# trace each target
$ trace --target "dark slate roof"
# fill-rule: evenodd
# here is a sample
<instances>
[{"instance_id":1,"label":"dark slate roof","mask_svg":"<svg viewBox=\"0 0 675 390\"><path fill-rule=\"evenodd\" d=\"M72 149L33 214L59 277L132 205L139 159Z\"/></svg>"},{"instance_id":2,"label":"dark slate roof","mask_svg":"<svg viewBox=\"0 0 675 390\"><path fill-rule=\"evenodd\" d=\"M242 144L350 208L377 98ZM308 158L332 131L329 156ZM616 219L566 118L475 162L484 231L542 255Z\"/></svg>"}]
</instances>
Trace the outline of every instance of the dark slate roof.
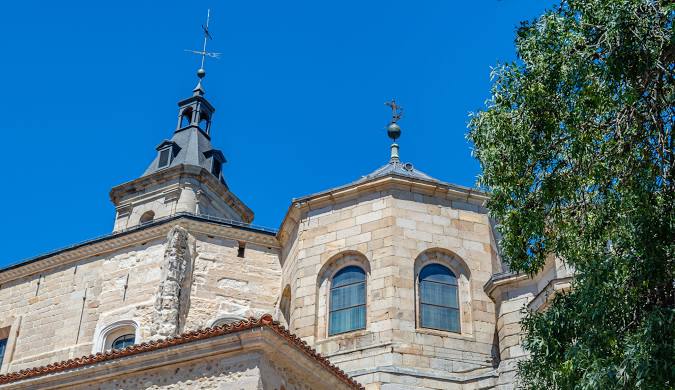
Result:
<instances>
[{"instance_id":1,"label":"dark slate roof","mask_svg":"<svg viewBox=\"0 0 675 390\"><path fill-rule=\"evenodd\" d=\"M450 184L437 179L417 169L410 163L403 163L396 158L392 158L387 164L364 176L350 183L331 188L327 190L315 193L298 198L293 199L294 202L299 202L321 195L340 190L385 177L396 176L419 180L443 186L454 188L458 190L470 192L480 193L480 191L471 188Z\"/></svg>"},{"instance_id":2,"label":"dark slate roof","mask_svg":"<svg viewBox=\"0 0 675 390\"><path fill-rule=\"evenodd\" d=\"M354 185L382 177L393 175L401 176L409 178L422 180L444 184L442 181L432 177L417 169L410 163L403 163L396 159L392 159L388 163L369 174L347 185L348 186Z\"/></svg>"},{"instance_id":3,"label":"dark slate roof","mask_svg":"<svg viewBox=\"0 0 675 390\"><path fill-rule=\"evenodd\" d=\"M170 164L162 168L158 168L159 156L159 152L144 173L143 176L149 175L159 170L183 164L203 167L209 171L211 170L211 160L207 156L215 154L222 156L221 152L213 148L207 135L196 126L191 126L175 132L171 140L166 140L161 143L158 148L172 142L179 148L178 152L173 158Z\"/></svg>"}]
</instances>

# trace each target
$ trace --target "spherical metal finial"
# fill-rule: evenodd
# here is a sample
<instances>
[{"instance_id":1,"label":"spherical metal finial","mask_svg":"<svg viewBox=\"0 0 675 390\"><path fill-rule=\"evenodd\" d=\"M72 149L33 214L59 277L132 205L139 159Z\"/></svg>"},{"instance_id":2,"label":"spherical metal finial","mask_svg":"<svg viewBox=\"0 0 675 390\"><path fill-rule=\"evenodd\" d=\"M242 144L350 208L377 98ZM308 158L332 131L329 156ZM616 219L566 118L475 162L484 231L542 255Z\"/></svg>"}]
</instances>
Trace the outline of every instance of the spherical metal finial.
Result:
<instances>
[{"instance_id":1,"label":"spherical metal finial","mask_svg":"<svg viewBox=\"0 0 675 390\"><path fill-rule=\"evenodd\" d=\"M400 137L401 135L401 129L400 127L397 123L393 122L388 125L387 130L388 136L394 141Z\"/></svg>"},{"instance_id":2,"label":"spherical metal finial","mask_svg":"<svg viewBox=\"0 0 675 390\"><path fill-rule=\"evenodd\" d=\"M205 77L206 73L205 69L203 68L199 68L197 72L197 76L201 79L203 79Z\"/></svg>"}]
</instances>

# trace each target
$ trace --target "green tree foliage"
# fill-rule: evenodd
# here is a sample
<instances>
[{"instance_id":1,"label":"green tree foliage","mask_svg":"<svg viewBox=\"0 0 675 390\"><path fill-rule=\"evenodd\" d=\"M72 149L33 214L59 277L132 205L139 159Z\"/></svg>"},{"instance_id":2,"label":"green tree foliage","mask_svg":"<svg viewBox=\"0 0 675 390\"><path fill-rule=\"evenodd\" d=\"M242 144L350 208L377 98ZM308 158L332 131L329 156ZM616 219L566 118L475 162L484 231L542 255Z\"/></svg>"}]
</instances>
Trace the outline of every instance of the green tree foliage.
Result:
<instances>
[{"instance_id":1,"label":"green tree foliage","mask_svg":"<svg viewBox=\"0 0 675 390\"><path fill-rule=\"evenodd\" d=\"M567 0L534 21L520 25L515 42L519 61L497 67L493 72L493 87L486 108L471 117L469 136L482 167L481 185L492 193L487 207L500 226L502 256L513 271L533 274L541 270L547 258L558 256L576 271L571 292L557 296L545 312L527 314L522 324L525 331L524 346L531 356L519 364L520 384L531 389L652 389L675 388L675 290L675 249L673 120L675 112L675 36L672 31L675 8L672 1L626 0Z\"/></svg>"}]
</instances>

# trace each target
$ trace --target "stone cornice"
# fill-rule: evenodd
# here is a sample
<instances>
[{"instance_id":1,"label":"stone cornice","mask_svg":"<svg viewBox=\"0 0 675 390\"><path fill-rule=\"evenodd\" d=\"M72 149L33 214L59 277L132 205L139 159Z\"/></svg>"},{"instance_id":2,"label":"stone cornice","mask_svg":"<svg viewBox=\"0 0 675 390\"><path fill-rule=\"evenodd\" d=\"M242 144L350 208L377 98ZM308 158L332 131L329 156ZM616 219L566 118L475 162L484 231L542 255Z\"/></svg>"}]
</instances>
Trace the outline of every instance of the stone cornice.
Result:
<instances>
[{"instance_id":1,"label":"stone cornice","mask_svg":"<svg viewBox=\"0 0 675 390\"><path fill-rule=\"evenodd\" d=\"M509 285L525 280L531 279L527 274L519 273L507 272L495 274L484 284L483 288L487 295L494 300L495 296L493 295L496 290Z\"/></svg>"},{"instance_id":2,"label":"stone cornice","mask_svg":"<svg viewBox=\"0 0 675 390\"><path fill-rule=\"evenodd\" d=\"M109 194L113 204L118 207L123 198L143 190L149 187L165 183L166 181L184 178L192 178L205 185L210 189L242 217L244 222L249 223L253 220L254 215L252 210L247 206L235 195L230 191L227 185L217 179L205 169L201 167L191 165L181 164L176 166L161 170L153 173L119 185L112 188Z\"/></svg>"},{"instance_id":3,"label":"stone cornice","mask_svg":"<svg viewBox=\"0 0 675 390\"><path fill-rule=\"evenodd\" d=\"M544 288L536 294L528 304L528 308L531 310L539 311L547 307L550 302L556 294L565 291L567 291L571 288L572 276L565 277L561 277L550 280Z\"/></svg>"},{"instance_id":4,"label":"stone cornice","mask_svg":"<svg viewBox=\"0 0 675 390\"><path fill-rule=\"evenodd\" d=\"M75 262L79 260L101 255L146 242L157 239L163 239L173 226L180 225L192 233L199 233L253 243L263 246L278 248L279 244L273 232L261 230L252 226L240 225L202 216L182 213L173 216L155 220L156 221L94 239L24 261L0 270L0 284L23 277L43 272L55 267Z\"/></svg>"},{"instance_id":5,"label":"stone cornice","mask_svg":"<svg viewBox=\"0 0 675 390\"><path fill-rule=\"evenodd\" d=\"M440 182L422 180L396 175L390 175L379 178L314 194L293 200L281 224L278 235L280 243L285 244L289 234L295 224L299 222L303 211L319 209L328 205L352 199L365 193L393 189L398 189L422 194L443 199L457 200L482 206L489 197L484 192L473 189Z\"/></svg>"},{"instance_id":6,"label":"stone cornice","mask_svg":"<svg viewBox=\"0 0 675 390\"><path fill-rule=\"evenodd\" d=\"M383 373L388 373L396 375L429 379L435 381L442 381L460 384L462 383L475 382L489 380L493 380L499 377L498 371L491 367L485 367L467 372L457 373L453 373L439 372L439 370L427 370L416 368L410 368L398 366L390 366L379 366L372 368L355 370L347 373L353 377L358 377L370 374Z\"/></svg>"}]
</instances>

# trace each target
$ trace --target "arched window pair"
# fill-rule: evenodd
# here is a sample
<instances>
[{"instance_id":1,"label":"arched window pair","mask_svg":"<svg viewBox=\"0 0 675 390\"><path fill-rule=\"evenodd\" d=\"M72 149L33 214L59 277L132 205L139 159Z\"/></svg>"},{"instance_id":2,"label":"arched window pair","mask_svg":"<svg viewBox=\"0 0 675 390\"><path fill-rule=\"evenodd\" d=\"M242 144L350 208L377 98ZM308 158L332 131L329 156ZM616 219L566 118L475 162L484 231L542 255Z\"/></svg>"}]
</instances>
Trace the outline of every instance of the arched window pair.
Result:
<instances>
[{"instance_id":1,"label":"arched window pair","mask_svg":"<svg viewBox=\"0 0 675 390\"><path fill-rule=\"evenodd\" d=\"M460 325L458 291L458 285L456 276L450 269L440 264L432 263L421 269L418 279L419 297L419 319L421 327L460 333ZM329 299L329 336L366 328L366 275L363 269L357 266L347 266L336 273L332 280Z\"/></svg>"}]
</instances>

